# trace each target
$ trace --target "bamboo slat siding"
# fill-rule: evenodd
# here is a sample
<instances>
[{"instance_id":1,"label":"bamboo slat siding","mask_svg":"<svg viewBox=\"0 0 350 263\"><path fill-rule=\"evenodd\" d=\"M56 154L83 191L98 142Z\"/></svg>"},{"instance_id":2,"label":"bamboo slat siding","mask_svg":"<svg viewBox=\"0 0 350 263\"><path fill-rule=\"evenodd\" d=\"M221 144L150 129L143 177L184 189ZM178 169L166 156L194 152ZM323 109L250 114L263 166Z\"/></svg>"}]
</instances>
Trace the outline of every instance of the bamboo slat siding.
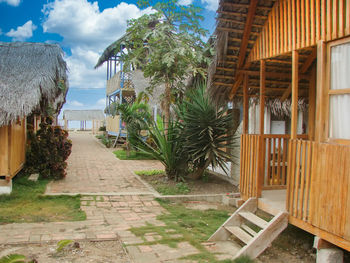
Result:
<instances>
[{"instance_id":1,"label":"bamboo slat siding","mask_svg":"<svg viewBox=\"0 0 350 263\"><path fill-rule=\"evenodd\" d=\"M259 160L260 146L262 141L262 137L258 135L253 135L243 134L241 137L241 156L240 161L241 159L240 166L240 191L243 197L243 198L247 199L251 197L258 197L258 192L259 164Z\"/></svg>"},{"instance_id":2,"label":"bamboo slat siding","mask_svg":"<svg viewBox=\"0 0 350 263\"><path fill-rule=\"evenodd\" d=\"M4 126L0 127L0 176L6 176L7 178L11 178L16 175L19 170L23 167L25 160L26 133L26 122L24 118L22 120L9 126Z\"/></svg>"},{"instance_id":3,"label":"bamboo slat siding","mask_svg":"<svg viewBox=\"0 0 350 263\"><path fill-rule=\"evenodd\" d=\"M342 37L350 35L350 0L279 0L274 6L254 46L249 55L248 60L250 62L272 57L295 50L316 45L318 40L323 40L328 41L338 39Z\"/></svg>"},{"instance_id":4,"label":"bamboo slat siding","mask_svg":"<svg viewBox=\"0 0 350 263\"><path fill-rule=\"evenodd\" d=\"M288 175L289 185L288 189L287 208L291 217L295 222L299 222L303 221L313 227L316 227L347 240L350 240L350 217L349 213L350 195L349 185L350 183L350 147L345 145L319 143L308 141L290 140L290 149Z\"/></svg>"},{"instance_id":5,"label":"bamboo slat siding","mask_svg":"<svg viewBox=\"0 0 350 263\"><path fill-rule=\"evenodd\" d=\"M117 115L113 117L111 116L107 116L106 119L106 130L110 132L118 133L119 131L120 121L120 117L121 116Z\"/></svg>"}]
</instances>

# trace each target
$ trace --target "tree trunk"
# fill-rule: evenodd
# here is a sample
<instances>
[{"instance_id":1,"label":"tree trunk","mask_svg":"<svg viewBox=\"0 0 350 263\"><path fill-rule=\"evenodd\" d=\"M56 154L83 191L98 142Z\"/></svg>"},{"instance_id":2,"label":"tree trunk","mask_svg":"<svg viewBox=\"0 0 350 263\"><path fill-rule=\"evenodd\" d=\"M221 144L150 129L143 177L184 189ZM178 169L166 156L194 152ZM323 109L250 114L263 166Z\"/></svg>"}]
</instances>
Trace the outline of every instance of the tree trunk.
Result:
<instances>
[{"instance_id":1,"label":"tree trunk","mask_svg":"<svg viewBox=\"0 0 350 263\"><path fill-rule=\"evenodd\" d=\"M165 131L167 135L167 131L170 118L170 112L171 94L171 87L170 83L165 83L165 87L164 108L164 113L165 127Z\"/></svg>"},{"instance_id":2,"label":"tree trunk","mask_svg":"<svg viewBox=\"0 0 350 263\"><path fill-rule=\"evenodd\" d=\"M205 167L198 167L197 170L194 171L187 176L192 179L197 180L201 178L202 178L203 175L205 171Z\"/></svg>"}]
</instances>

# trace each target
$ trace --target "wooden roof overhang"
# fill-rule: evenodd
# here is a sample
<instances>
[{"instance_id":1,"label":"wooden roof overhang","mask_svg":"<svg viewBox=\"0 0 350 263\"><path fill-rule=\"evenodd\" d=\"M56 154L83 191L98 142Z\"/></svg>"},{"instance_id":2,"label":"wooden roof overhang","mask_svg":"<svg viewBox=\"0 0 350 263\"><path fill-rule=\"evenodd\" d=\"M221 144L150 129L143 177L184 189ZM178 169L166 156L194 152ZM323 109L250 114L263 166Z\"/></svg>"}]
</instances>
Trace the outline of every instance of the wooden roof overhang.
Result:
<instances>
[{"instance_id":1,"label":"wooden roof overhang","mask_svg":"<svg viewBox=\"0 0 350 263\"><path fill-rule=\"evenodd\" d=\"M217 103L233 100L240 100L243 95L243 82L245 74L249 76L247 84L249 88L248 93L249 97L259 97L260 67L260 60L264 58L265 64L265 97L268 99L274 99L278 98L283 101L289 97L291 89L292 71L292 53L290 50L281 48L278 52L267 54L263 57L257 56L257 49L261 48L263 34L267 34L274 12L282 10L278 1L271 0L267 1L263 0L229 1L221 0L218 11L216 34L217 38L217 55L209 71L210 92ZM316 49L310 46L303 48L299 52L299 66L300 72L299 77L300 97L307 96L308 85L309 81L309 70L316 57ZM284 28L280 28L281 32Z\"/></svg>"}]
</instances>

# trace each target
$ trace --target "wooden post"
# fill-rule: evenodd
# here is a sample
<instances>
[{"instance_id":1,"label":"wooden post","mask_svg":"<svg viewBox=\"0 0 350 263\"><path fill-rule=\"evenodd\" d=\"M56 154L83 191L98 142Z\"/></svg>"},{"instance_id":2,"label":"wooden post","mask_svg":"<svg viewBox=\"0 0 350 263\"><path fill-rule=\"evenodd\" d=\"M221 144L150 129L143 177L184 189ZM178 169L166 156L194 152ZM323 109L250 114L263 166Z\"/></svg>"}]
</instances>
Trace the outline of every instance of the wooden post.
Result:
<instances>
[{"instance_id":1,"label":"wooden post","mask_svg":"<svg viewBox=\"0 0 350 263\"><path fill-rule=\"evenodd\" d=\"M313 141L315 136L315 122L316 102L316 72L315 67L314 67L311 72L310 80L309 85L309 103L308 122L308 128L309 140Z\"/></svg>"},{"instance_id":2,"label":"wooden post","mask_svg":"<svg viewBox=\"0 0 350 263\"><path fill-rule=\"evenodd\" d=\"M297 130L298 110L298 60L298 51L294 50L292 52L292 94L291 115L291 139L296 139L297 137Z\"/></svg>"},{"instance_id":3,"label":"wooden post","mask_svg":"<svg viewBox=\"0 0 350 263\"><path fill-rule=\"evenodd\" d=\"M264 60L260 60L260 130L259 130L261 135L264 134L264 117L265 99L265 62Z\"/></svg>"},{"instance_id":4,"label":"wooden post","mask_svg":"<svg viewBox=\"0 0 350 263\"><path fill-rule=\"evenodd\" d=\"M250 132L248 131L249 125L248 127L249 119L249 105L248 88L248 84L249 78L248 74L246 74L244 75L243 92L243 134L247 134Z\"/></svg>"},{"instance_id":5,"label":"wooden post","mask_svg":"<svg viewBox=\"0 0 350 263\"><path fill-rule=\"evenodd\" d=\"M68 130L68 123L67 119L64 119L64 129L67 130Z\"/></svg>"},{"instance_id":6,"label":"wooden post","mask_svg":"<svg viewBox=\"0 0 350 263\"><path fill-rule=\"evenodd\" d=\"M317 41L317 61L316 84L317 95L316 100L316 125L317 129L315 131L315 141L320 142L324 140L326 131L325 122L325 112L326 108L325 104L327 104L326 100L327 96L326 91L327 86L326 81L326 45L323 40Z\"/></svg>"}]
</instances>

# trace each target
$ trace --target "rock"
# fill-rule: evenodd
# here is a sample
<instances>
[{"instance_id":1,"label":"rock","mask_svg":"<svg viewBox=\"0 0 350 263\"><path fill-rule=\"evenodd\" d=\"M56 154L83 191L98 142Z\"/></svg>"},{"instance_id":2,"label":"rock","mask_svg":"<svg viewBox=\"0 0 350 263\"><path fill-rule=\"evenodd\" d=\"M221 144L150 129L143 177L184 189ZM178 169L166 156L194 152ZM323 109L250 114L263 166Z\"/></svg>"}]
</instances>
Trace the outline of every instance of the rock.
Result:
<instances>
[{"instance_id":1,"label":"rock","mask_svg":"<svg viewBox=\"0 0 350 263\"><path fill-rule=\"evenodd\" d=\"M39 176L39 174L37 173L35 174L31 174L28 178L28 180L36 182L38 180Z\"/></svg>"}]
</instances>

